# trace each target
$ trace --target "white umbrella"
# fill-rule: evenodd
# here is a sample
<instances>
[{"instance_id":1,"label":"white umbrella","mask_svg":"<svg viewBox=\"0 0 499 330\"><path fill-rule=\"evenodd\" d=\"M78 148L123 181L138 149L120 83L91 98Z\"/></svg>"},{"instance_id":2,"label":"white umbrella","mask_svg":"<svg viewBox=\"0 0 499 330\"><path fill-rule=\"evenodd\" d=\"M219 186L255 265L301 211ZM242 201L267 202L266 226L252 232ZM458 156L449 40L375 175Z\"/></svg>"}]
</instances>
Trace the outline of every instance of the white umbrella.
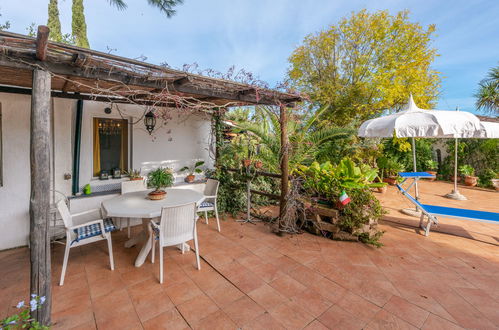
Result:
<instances>
[{"instance_id":1,"label":"white umbrella","mask_svg":"<svg viewBox=\"0 0 499 330\"><path fill-rule=\"evenodd\" d=\"M480 121L480 130L475 137L480 138L499 138L499 123L495 122Z\"/></svg>"},{"instance_id":2,"label":"white umbrella","mask_svg":"<svg viewBox=\"0 0 499 330\"><path fill-rule=\"evenodd\" d=\"M411 95L408 102L403 111L393 114L369 120L363 123L358 130L358 135L362 137L391 137L395 134L396 137L412 137L413 167L414 172L417 172L416 163L416 155L414 138L466 138L475 137L480 128L480 120L474 115L468 112L437 110L426 110L418 108ZM416 194L416 200L418 197L417 181L415 186ZM458 194L456 180L454 192Z\"/></svg>"},{"instance_id":3,"label":"white umbrella","mask_svg":"<svg viewBox=\"0 0 499 330\"><path fill-rule=\"evenodd\" d=\"M426 110L418 108L411 95L409 100L403 111L393 114L369 120L363 123L358 130L359 137L391 137L395 134L398 138L405 137L414 137L435 138L439 137L452 138L467 138L474 137L477 130L480 130L480 120L474 115L468 112L461 112L438 110Z\"/></svg>"}]
</instances>

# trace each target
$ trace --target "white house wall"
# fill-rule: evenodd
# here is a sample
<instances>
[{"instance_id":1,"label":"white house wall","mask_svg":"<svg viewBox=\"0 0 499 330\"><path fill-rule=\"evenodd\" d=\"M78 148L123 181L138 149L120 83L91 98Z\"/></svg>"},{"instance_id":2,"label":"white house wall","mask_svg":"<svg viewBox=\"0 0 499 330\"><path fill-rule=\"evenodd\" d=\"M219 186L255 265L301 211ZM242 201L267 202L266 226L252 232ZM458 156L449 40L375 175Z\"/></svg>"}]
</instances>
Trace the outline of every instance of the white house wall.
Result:
<instances>
[{"instance_id":1,"label":"white house wall","mask_svg":"<svg viewBox=\"0 0 499 330\"><path fill-rule=\"evenodd\" d=\"M133 123L138 122L132 126L129 138L133 141L129 150L130 163L129 168L141 169L142 174L147 174L150 170L161 166L173 168L175 172L185 165L190 165L197 160L206 160L206 167L212 167L213 161L210 157L209 148L211 133L211 125L210 118L206 115L199 115L179 113L175 109L171 109L172 118L164 126L159 118L157 122L158 129L151 136L145 129L143 121L137 122L144 112L145 107L134 105L119 105L119 110L114 104L111 114L105 114L104 110L109 104L92 101L85 101L83 108L80 172L80 187L90 182L91 186L118 182L122 180L109 180L101 181L93 177L93 117L119 119L123 117ZM177 175L177 181L181 181L186 173Z\"/></svg>"},{"instance_id":2,"label":"white house wall","mask_svg":"<svg viewBox=\"0 0 499 330\"><path fill-rule=\"evenodd\" d=\"M29 230L29 208L30 186L30 103L31 101L29 96L0 93L0 102L2 106L3 167L3 185L0 189L0 249L8 248L27 244L27 237Z\"/></svg>"},{"instance_id":3,"label":"white house wall","mask_svg":"<svg viewBox=\"0 0 499 330\"><path fill-rule=\"evenodd\" d=\"M0 102L2 106L3 166L3 185L0 189L0 250L27 244L29 235L30 160L30 117L31 97L27 95L0 93ZM133 142L129 153L133 168L142 168L144 174L158 166L169 166L176 170L185 165L189 165L194 161L200 159L207 161L207 166L211 167L213 162L210 158L208 149L211 138L210 119L203 115L189 115L173 113L172 119L162 128L157 131L154 139L144 130L142 121L134 126L130 135ZM69 196L71 187L71 180L64 180L64 173L72 174L73 130L76 101L67 99L53 99L54 115L54 152L52 186ZM92 177L92 117L108 117L103 110L109 104L85 100L83 112L80 175L80 187L87 183L100 184L99 180ZM137 106L121 105L120 109L132 116L140 115L144 109ZM90 197L71 201L77 209L84 209L93 203ZM121 118L113 106L113 112L109 117ZM178 182L183 178L184 174L178 176Z\"/></svg>"},{"instance_id":4,"label":"white house wall","mask_svg":"<svg viewBox=\"0 0 499 330\"><path fill-rule=\"evenodd\" d=\"M0 102L2 106L3 168L3 185L0 189L0 250L17 246L26 245L28 241L29 225L30 170L30 117L31 97L27 95L0 93ZM74 101L65 99L53 99L54 118L53 123L54 127L55 157L52 157L51 186L62 193L68 193L68 182L63 180L63 173L71 173L71 140L66 141L65 137L70 137L71 125L66 123L71 120L71 113ZM58 179L54 181L54 176Z\"/></svg>"}]
</instances>

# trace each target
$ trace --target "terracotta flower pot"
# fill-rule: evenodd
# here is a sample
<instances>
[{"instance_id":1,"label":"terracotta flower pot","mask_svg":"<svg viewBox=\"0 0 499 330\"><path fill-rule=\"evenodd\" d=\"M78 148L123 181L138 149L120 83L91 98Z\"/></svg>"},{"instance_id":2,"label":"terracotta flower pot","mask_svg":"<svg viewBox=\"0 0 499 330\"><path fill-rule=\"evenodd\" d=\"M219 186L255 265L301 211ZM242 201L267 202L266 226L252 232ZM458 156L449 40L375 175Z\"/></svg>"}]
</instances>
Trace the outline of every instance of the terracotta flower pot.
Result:
<instances>
[{"instance_id":1,"label":"terracotta flower pot","mask_svg":"<svg viewBox=\"0 0 499 330\"><path fill-rule=\"evenodd\" d=\"M428 173L434 176L433 178L427 178L427 180L432 181L434 181L436 179L437 173L436 171L425 171Z\"/></svg>"},{"instance_id":2,"label":"terracotta flower pot","mask_svg":"<svg viewBox=\"0 0 499 330\"><path fill-rule=\"evenodd\" d=\"M190 183L194 182L195 178L195 175L190 174L192 175L187 175L185 178L185 182Z\"/></svg>"},{"instance_id":3,"label":"terracotta flower pot","mask_svg":"<svg viewBox=\"0 0 499 330\"><path fill-rule=\"evenodd\" d=\"M160 190L156 190L151 192L148 194L149 199L154 200L161 200L165 198L167 193L165 192L167 191Z\"/></svg>"},{"instance_id":4,"label":"terracotta flower pot","mask_svg":"<svg viewBox=\"0 0 499 330\"><path fill-rule=\"evenodd\" d=\"M390 185L395 185L396 183L396 178L394 177L385 177L384 179L383 177L383 182L385 182L389 184Z\"/></svg>"},{"instance_id":5,"label":"terracotta flower pot","mask_svg":"<svg viewBox=\"0 0 499 330\"><path fill-rule=\"evenodd\" d=\"M451 175L450 177L450 181L454 182L455 180L455 179L454 175ZM457 176L457 181L458 183L461 182L461 177L459 176Z\"/></svg>"},{"instance_id":6,"label":"terracotta flower pot","mask_svg":"<svg viewBox=\"0 0 499 330\"><path fill-rule=\"evenodd\" d=\"M261 161L255 161L254 163L254 167L258 169L261 169L263 166L263 162Z\"/></svg>"},{"instance_id":7,"label":"terracotta flower pot","mask_svg":"<svg viewBox=\"0 0 499 330\"><path fill-rule=\"evenodd\" d=\"M387 189L387 186L386 185L383 187L378 187L377 190L378 192L383 194L386 193Z\"/></svg>"},{"instance_id":8,"label":"terracotta flower pot","mask_svg":"<svg viewBox=\"0 0 499 330\"><path fill-rule=\"evenodd\" d=\"M477 185L478 181L478 177L470 176L465 176L465 185L468 186L472 186L472 187Z\"/></svg>"},{"instance_id":9,"label":"terracotta flower pot","mask_svg":"<svg viewBox=\"0 0 499 330\"><path fill-rule=\"evenodd\" d=\"M130 178L129 181L136 181L143 180L143 178L142 177L138 177L136 178Z\"/></svg>"}]
</instances>

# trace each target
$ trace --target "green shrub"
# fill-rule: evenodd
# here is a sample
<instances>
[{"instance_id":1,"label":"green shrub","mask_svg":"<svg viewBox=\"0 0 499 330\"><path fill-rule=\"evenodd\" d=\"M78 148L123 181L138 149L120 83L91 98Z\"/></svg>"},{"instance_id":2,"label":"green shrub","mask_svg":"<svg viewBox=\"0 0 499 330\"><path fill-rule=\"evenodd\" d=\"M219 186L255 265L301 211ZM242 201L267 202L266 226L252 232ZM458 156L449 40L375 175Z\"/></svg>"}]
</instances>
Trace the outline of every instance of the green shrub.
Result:
<instances>
[{"instance_id":1,"label":"green shrub","mask_svg":"<svg viewBox=\"0 0 499 330\"><path fill-rule=\"evenodd\" d=\"M380 246L379 239L382 236L379 232L369 236L369 233L358 234L355 232L371 222L380 220L384 212L378 199L375 197L370 188L385 186L385 183L377 182L373 182L378 179L377 170L367 165L356 166L350 159L342 159L339 164L335 166L328 162L321 164L315 162L309 166L299 166L294 174L302 178L303 194L310 196L325 198L333 205L337 202L342 192L345 191L352 201L339 210L340 214L340 218L337 224L342 230L358 236L360 240L366 243Z\"/></svg>"},{"instance_id":2,"label":"green shrub","mask_svg":"<svg viewBox=\"0 0 499 330\"><path fill-rule=\"evenodd\" d=\"M479 181L478 185L482 187L493 187L492 180L493 178L494 180L497 176L497 174L491 169L487 169L480 175L479 176Z\"/></svg>"}]
</instances>

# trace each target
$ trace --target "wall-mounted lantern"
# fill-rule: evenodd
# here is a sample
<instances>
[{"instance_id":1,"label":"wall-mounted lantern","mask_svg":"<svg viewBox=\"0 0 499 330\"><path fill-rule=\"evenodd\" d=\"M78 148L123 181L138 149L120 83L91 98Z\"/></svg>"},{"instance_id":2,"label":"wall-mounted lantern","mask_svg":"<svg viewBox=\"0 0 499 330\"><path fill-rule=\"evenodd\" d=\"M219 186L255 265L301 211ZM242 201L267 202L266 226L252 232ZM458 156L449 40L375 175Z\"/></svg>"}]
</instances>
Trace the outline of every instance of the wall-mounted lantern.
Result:
<instances>
[{"instance_id":1,"label":"wall-mounted lantern","mask_svg":"<svg viewBox=\"0 0 499 330\"><path fill-rule=\"evenodd\" d=\"M148 130L149 135L151 135L154 130L156 123L156 118L151 109L149 112L148 111L144 117L144 122L147 132Z\"/></svg>"}]
</instances>

